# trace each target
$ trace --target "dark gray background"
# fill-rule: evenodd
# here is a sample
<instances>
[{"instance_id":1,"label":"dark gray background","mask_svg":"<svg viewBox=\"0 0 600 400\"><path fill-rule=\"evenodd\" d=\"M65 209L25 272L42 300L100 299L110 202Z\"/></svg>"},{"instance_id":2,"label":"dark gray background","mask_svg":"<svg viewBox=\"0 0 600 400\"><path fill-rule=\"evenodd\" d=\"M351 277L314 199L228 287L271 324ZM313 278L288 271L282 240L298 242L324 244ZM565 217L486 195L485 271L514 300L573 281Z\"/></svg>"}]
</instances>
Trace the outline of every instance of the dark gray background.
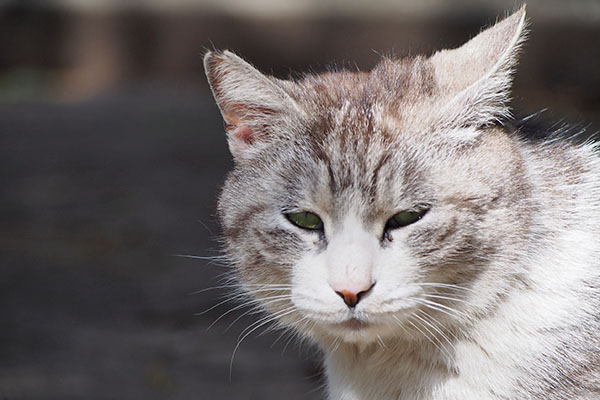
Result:
<instances>
[{"instance_id":1,"label":"dark gray background","mask_svg":"<svg viewBox=\"0 0 600 400\"><path fill-rule=\"evenodd\" d=\"M223 135L221 119L204 82L200 55L208 48L231 48L264 70L285 78L291 71L324 70L330 62L369 69L382 53L412 54L460 44L515 4L498 0L493 7L467 1L433 1L418 12L400 5L387 12L385 2L376 2L372 14L333 6L308 13L255 14L214 9L199 1L193 9L157 9L135 6L97 11L74 9L40 1L0 2L0 399L319 399L320 375L317 352L309 347L285 346L287 337L277 341L278 333L248 336L236 354L230 381L230 360L239 335L256 317L243 318L227 329L242 312L231 312L207 331L213 321L237 303L218 307L202 315L194 315L216 305L228 291L218 290L190 293L218 285L227 268L201 260L180 258L173 255L218 256L218 229L214 218L216 194L231 163ZM570 121L597 130L600 125L600 31L598 2L532 2L529 7L532 31L516 77L514 105L525 115L550 106L545 118Z\"/></svg>"}]
</instances>

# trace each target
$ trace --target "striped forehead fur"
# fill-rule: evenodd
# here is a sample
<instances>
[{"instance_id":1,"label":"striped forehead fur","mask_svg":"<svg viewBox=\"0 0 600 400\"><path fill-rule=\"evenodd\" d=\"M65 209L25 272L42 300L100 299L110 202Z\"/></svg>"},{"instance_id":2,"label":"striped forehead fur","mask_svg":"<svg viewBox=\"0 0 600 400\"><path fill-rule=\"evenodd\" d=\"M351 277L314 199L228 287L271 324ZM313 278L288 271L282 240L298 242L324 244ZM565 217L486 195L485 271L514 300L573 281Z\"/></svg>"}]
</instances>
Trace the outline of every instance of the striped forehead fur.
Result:
<instances>
[{"instance_id":1,"label":"striped forehead fur","mask_svg":"<svg viewBox=\"0 0 600 400\"><path fill-rule=\"evenodd\" d=\"M309 75L297 82L292 93L297 102L307 109L322 114L324 110L345 110L353 112L360 118L370 118L372 114L372 108L378 106L383 108L385 112L400 118L405 110L413 104L422 102L424 98L434 96L435 80L431 64L424 57L413 57L397 60L385 58L369 73L345 71L341 71L316 75Z\"/></svg>"}]
</instances>

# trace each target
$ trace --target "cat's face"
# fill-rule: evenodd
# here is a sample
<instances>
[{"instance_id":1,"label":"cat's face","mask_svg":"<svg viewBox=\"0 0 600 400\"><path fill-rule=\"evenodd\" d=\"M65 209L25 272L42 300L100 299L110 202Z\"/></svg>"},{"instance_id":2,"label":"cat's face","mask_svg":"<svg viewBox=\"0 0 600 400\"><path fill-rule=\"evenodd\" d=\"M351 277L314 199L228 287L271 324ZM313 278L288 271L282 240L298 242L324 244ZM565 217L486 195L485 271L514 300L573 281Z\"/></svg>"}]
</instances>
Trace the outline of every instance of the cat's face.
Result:
<instances>
[{"instance_id":1,"label":"cat's face","mask_svg":"<svg viewBox=\"0 0 600 400\"><path fill-rule=\"evenodd\" d=\"M344 72L308 77L298 82L279 81L264 76L231 53L206 55L207 74L227 125L230 147L237 163L226 182L218 205L227 245L226 250L241 279L242 285L262 301L263 306L280 320L320 340L368 343L399 335L431 335L467 324L488 308L519 279L520 272L507 268L513 253L505 250L516 237L525 233L527 192L520 155L502 129L490 126L491 121L506 113L504 96L524 17L517 14L481 34L487 49L473 68L465 55L482 46L477 37L455 52L441 52L429 59L385 60L369 74ZM450 69L470 67L462 76L448 76Z\"/></svg>"}]
</instances>

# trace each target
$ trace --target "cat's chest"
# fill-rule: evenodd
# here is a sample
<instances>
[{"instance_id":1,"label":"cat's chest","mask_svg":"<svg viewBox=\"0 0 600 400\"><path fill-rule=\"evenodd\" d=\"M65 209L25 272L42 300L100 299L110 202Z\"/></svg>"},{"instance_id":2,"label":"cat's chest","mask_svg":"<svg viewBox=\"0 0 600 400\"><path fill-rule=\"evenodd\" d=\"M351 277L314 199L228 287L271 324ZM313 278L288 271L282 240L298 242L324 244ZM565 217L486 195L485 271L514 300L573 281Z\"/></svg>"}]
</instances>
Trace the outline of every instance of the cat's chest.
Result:
<instances>
[{"instance_id":1,"label":"cat's chest","mask_svg":"<svg viewBox=\"0 0 600 400\"><path fill-rule=\"evenodd\" d=\"M404 352L391 349L386 350L397 353L396 359L391 358L384 347L368 357L347 358L341 355L330 357L327 362L330 398L338 400L365 400L370 399L393 400L457 400L506 399L515 397L515 387L512 383L516 378L514 369L504 360L493 359L476 343L466 343L456 348L456 359L454 365L445 365L435 360L435 356L428 360L412 357L411 350Z\"/></svg>"}]
</instances>

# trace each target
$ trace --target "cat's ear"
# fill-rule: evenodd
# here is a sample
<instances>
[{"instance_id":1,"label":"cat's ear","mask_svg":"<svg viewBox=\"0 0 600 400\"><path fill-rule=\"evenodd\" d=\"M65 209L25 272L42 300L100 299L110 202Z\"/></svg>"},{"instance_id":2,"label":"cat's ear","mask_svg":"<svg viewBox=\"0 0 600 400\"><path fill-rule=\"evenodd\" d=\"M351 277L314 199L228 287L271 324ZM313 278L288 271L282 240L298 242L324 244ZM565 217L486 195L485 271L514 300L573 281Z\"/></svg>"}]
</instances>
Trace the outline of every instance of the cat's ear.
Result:
<instances>
[{"instance_id":1,"label":"cat's ear","mask_svg":"<svg viewBox=\"0 0 600 400\"><path fill-rule=\"evenodd\" d=\"M517 62L518 53L526 35L525 5L520 10L482 32L459 48L437 52L430 59L433 64L438 85L444 101L440 108L442 119L440 123L449 128L471 126L478 127L494 123L510 116L509 103L513 69Z\"/></svg>"},{"instance_id":2,"label":"cat's ear","mask_svg":"<svg viewBox=\"0 0 600 400\"><path fill-rule=\"evenodd\" d=\"M221 52L208 52L204 57L205 71L212 91L224 120L231 152L236 159L248 156L257 151L261 144L269 141L271 135L278 130L286 130L281 126L299 110L295 102L283 89L278 80L264 75L248 63L228 50Z\"/></svg>"}]
</instances>

